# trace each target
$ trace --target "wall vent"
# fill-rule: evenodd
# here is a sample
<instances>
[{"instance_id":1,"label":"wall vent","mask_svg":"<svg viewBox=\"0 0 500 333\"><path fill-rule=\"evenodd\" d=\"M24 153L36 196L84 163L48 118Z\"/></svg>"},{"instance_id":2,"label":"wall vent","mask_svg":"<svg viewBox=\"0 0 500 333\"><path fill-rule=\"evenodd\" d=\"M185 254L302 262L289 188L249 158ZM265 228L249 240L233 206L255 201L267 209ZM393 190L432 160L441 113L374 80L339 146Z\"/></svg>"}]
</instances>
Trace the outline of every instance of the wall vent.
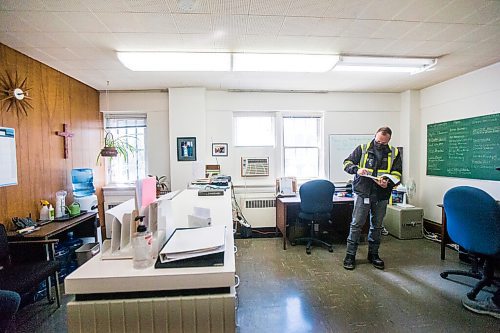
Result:
<instances>
[{"instance_id":1,"label":"wall vent","mask_svg":"<svg viewBox=\"0 0 500 333\"><path fill-rule=\"evenodd\" d=\"M276 200L274 199L253 199L251 200L245 200L245 208L249 209L256 208L271 208L275 207Z\"/></svg>"}]
</instances>

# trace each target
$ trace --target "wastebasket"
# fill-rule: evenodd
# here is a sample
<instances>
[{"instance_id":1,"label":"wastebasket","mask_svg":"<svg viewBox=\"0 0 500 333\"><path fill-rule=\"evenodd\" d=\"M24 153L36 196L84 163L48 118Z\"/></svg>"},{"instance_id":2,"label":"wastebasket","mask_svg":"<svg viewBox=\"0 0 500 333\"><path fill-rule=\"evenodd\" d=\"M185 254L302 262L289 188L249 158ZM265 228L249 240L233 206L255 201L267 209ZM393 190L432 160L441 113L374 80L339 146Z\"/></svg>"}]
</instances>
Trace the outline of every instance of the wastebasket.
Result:
<instances>
[{"instance_id":1,"label":"wastebasket","mask_svg":"<svg viewBox=\"0 0 500 333\"><path fill-rule=\"evenodd\" d=\"M100 248L99 243L88 243L81 246L75 251L77 258L78 266L82 266L85 262L89 260L100 251Z\"/></svg>"}]
</instances>

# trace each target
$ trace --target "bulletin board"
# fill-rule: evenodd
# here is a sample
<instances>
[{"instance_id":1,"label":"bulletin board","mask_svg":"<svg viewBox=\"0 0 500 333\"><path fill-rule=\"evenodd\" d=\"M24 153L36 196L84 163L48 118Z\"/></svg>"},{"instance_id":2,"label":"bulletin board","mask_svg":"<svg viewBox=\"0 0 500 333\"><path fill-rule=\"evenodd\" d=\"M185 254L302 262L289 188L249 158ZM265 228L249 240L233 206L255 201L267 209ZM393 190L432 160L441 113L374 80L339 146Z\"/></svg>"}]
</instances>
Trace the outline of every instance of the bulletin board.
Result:
<instances>
[{"instance_id":1,"label":"bulletin board","mask_svg":"<svg viewBox=\"0 0 500 333\"><path fill-rule=\"evenodd\" d=\"M329 134L329 180L335 183L342 183L353 179L353 175L346 173L343 169L343 162L358 145L370 142L374 136L373 134Z\"/></svg>"},{"instance_id":2,"label":"bulletin board","mask_svg":"<svg viewBox=\"0 0 500 333\"><path fill-rule=\"evenodd\" d=\"M0 187L4 186L17 185L17 170L16 151L15 134L15 130L11 128L0 127L0 154L2 161L0 164Z\"/></svg>"}]
</instances>

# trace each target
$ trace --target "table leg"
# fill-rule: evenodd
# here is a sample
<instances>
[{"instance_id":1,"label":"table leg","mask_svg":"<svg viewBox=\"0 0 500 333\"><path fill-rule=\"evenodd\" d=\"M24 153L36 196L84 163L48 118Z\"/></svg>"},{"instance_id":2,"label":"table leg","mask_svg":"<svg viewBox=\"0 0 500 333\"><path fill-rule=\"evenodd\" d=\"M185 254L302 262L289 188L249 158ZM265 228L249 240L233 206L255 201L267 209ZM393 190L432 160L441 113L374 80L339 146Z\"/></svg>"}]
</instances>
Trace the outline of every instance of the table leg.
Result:
<instances>
[{"instance_id":1,"label":"table leg","mask_svg":"<svg viewBox=\"0 0 500 333\"><path fill-rule=\"evenodd\" d=\"M444 260L445 258L445 251L447 240L446 221L446 216L445 212L444 207L441 207L442 211L442 215L441 232L441 260Z\"/></svg>"}]
</instances>

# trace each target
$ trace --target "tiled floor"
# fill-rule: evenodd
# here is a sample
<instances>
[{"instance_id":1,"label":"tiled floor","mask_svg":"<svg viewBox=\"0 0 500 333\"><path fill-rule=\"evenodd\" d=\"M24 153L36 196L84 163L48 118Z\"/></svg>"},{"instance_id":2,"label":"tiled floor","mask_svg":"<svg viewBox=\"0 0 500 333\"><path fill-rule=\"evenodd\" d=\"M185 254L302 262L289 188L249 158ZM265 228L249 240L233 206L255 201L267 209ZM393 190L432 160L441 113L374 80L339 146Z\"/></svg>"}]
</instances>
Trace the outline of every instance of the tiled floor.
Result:
<instances>
[{"instance_id":1,"label":"tiled floor","mask_svg":"<svg viewBox=\"0 0 500 333\"><path fill-rule=\"evenodd\" d=\"M280 238L237 240L237 273L241 280L238 290L239 307L237 313L238 333L281 332L499 332L500 321L491 317L472 313L464 309L460 303L460 298L469 290L474 280L468 278L452 277L459 283L441 279L439 273L444 269L468 267L459 262L457 253L447 249L446 261L439 260L439 244L426 240L398 240L390 236L385 236L381 250L381 257L386 261L386 269L382 271L374 268L366 260L366 245L361 245L357 256L358 266L354 271L343 270L342 263L345 252L345 244L335 244L334 253L314 248L311 256L306 255L304 246L299 245L283 250ZM66 332L66 310L64 306L57 310L42 301L21 310L17 318L17 332ZM73 298L65 294L64 304ZM478 297L487 297L488 293L482 291Z\"/></svg>"}]
</instances>

